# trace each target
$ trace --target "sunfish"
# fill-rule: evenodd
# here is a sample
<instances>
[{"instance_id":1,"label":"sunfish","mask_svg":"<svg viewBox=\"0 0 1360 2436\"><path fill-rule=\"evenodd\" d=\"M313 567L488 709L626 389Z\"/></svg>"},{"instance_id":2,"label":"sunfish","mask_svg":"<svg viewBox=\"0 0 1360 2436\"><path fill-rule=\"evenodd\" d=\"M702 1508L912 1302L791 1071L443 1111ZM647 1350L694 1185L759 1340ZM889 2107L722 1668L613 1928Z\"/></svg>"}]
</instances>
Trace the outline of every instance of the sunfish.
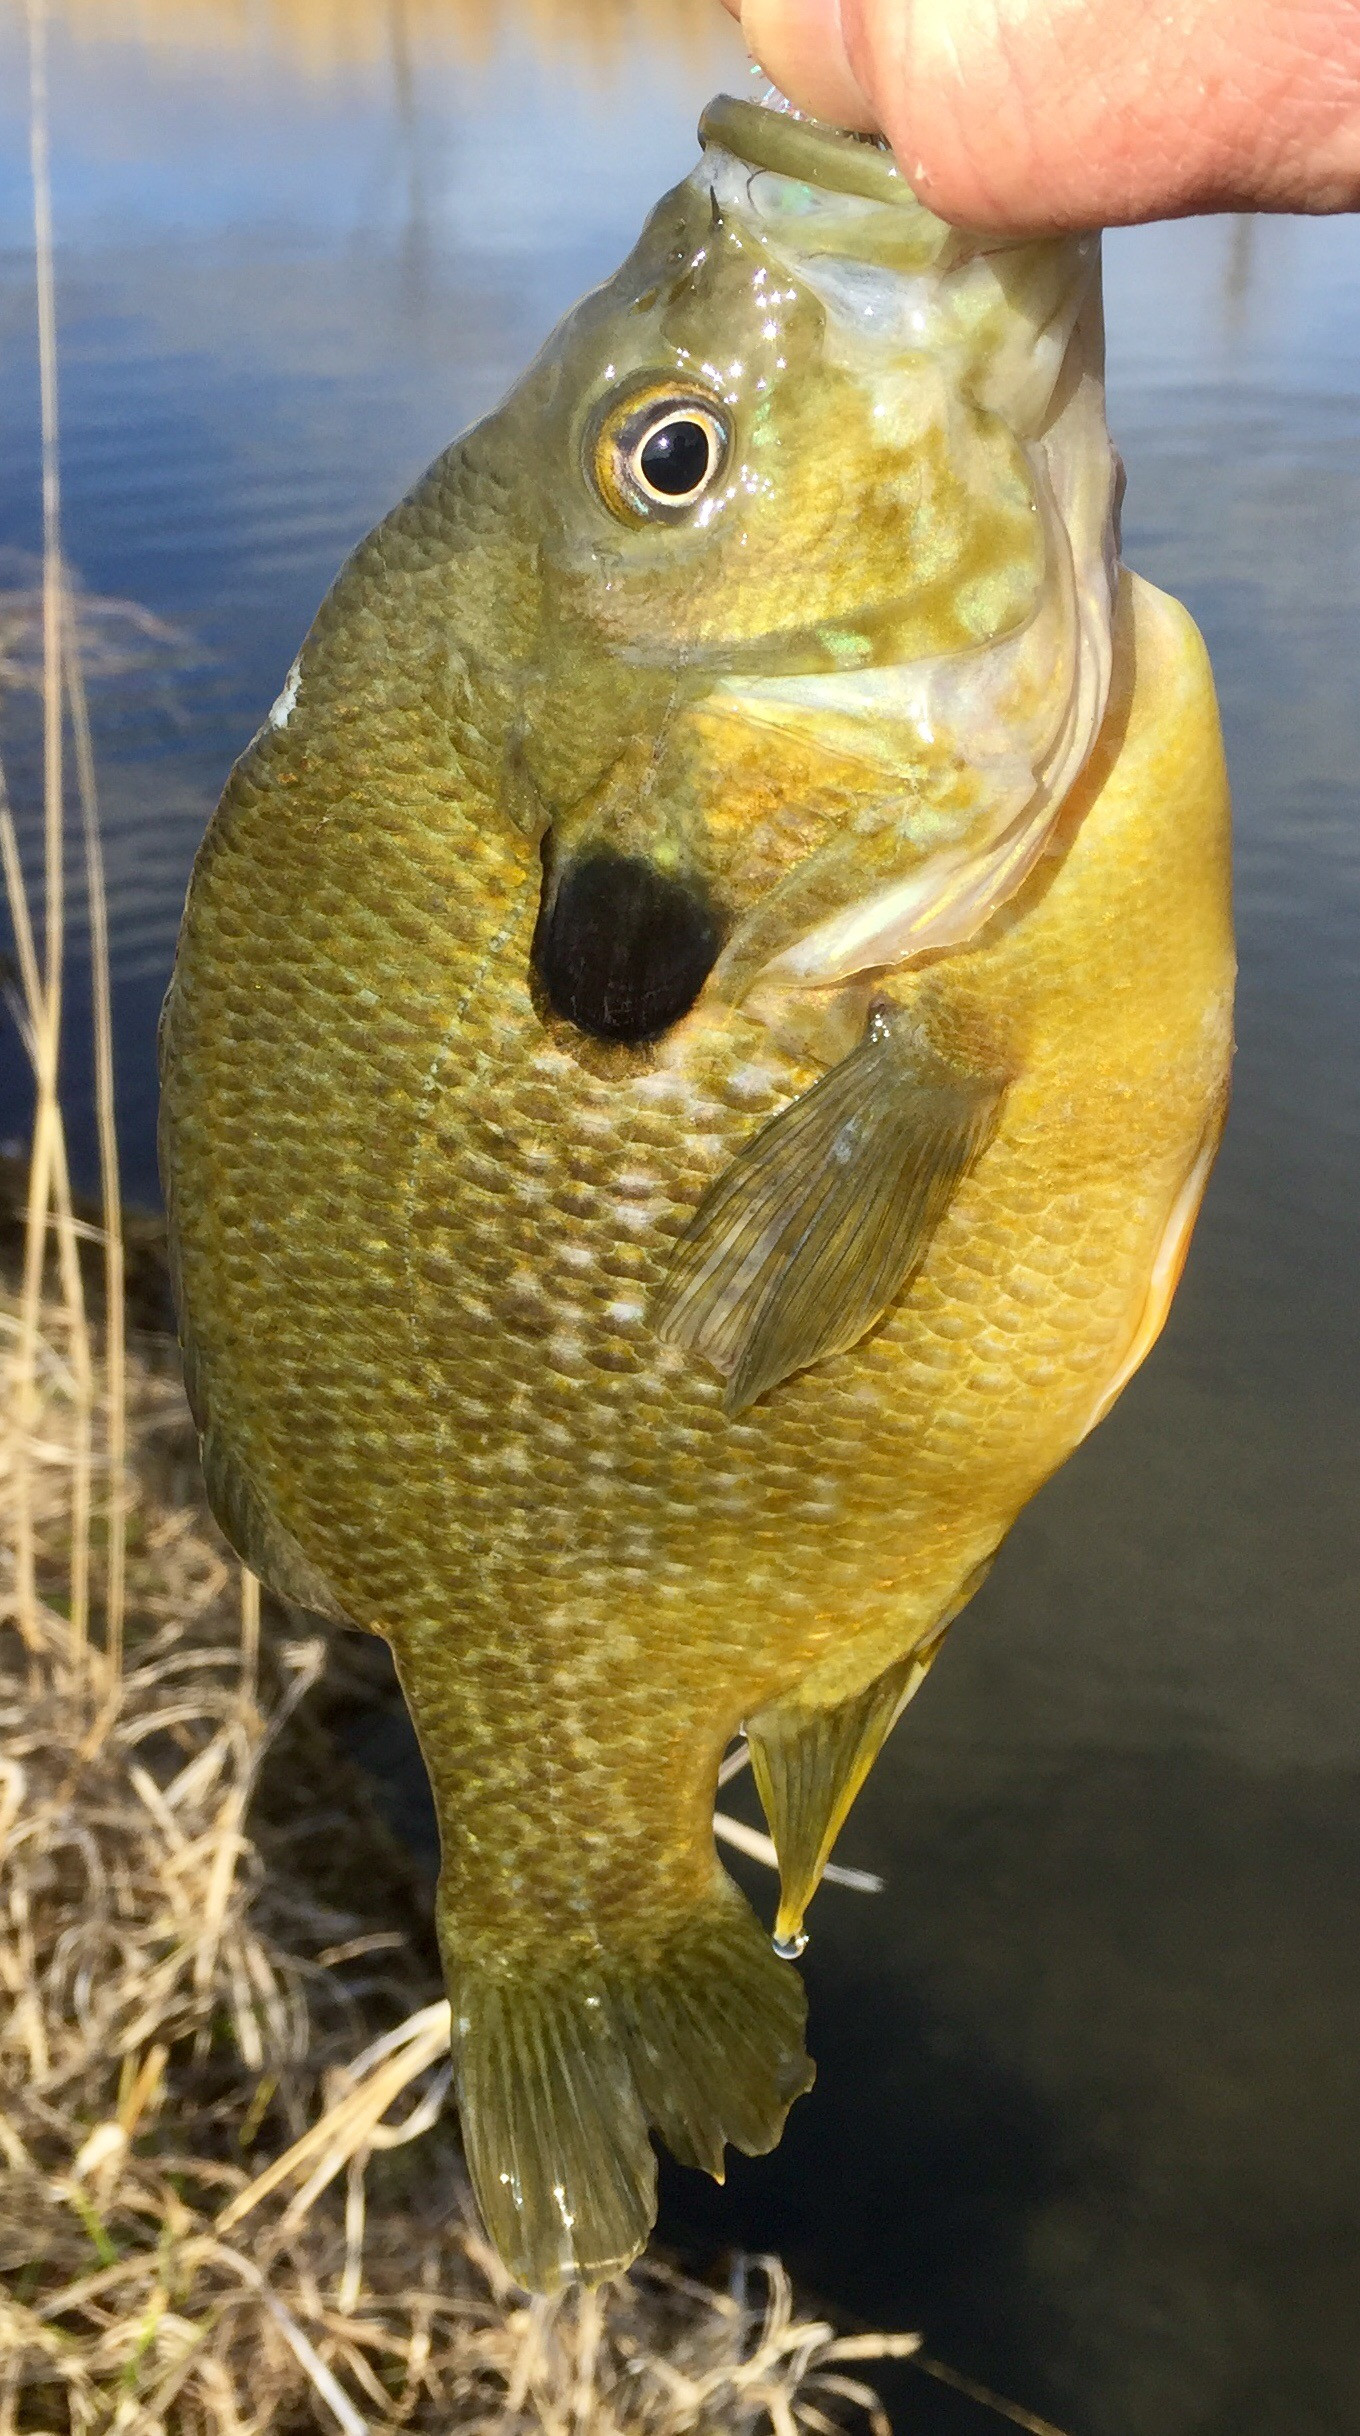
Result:
<instances>
[{"instance_id":1,"label":"sunfish","mask_svg":"<svg viewBox=\"0 0 1360 2436\"><path fill-rule=\"evenodd\" d=\"M721 99L704 114L701 165L659 204L624 268L569 316L501 408L453 445L344 566L267 721L235 769L196 865L163 1026L163 1147L188 1383L214 1512L246 1563L285 1601L388 1638L428 1764L443 1837L438 1912L468 2165L490 2235L515 2278L540 2292L617 2273L645 2243L656 2205L652 2126L680 2159L721 2175L725 2143L765 2152L811 2077L797 1970L804 1913L856 1790L1022 1505L1109 1408L1164 1321L1223 1121L1232 1039L1227 794L1211 674L1187 613L1117 565L1117 466L1105 431L1098 239L1010 243L950 229L921 207L882 149L752 102ZM718 1763L744 1729L782 1872L774 1943L716 1860L712 1821Z\"/></svg>"}]
</instances>

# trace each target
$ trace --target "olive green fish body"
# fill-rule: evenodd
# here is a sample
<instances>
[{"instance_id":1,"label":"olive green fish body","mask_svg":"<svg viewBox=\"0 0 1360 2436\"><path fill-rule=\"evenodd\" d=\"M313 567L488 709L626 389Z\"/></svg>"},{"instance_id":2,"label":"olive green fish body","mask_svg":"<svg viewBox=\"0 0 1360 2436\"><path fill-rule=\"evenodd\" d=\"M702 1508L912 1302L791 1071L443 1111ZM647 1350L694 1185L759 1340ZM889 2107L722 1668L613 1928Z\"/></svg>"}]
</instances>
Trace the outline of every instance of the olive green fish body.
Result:
<instances>
[{"instance_id":1,"label":"olive green fish body","mask_svg":"<svg viewBox=\"0 0 1360 2436\"><path fill-rule=\"evenodd\" d=\"M1222 1119L1231 1034L1224 786L1211 679L1185 613L1113 567L1090 264L1077 248L1025 248L1011 285L909 201L878 154L726 104L703 170L660 209L631 264L568 323L503 410L452 450L345 568L267 725L234 774L196 870L164 1032L164 1139L190 1384L215 1508L241 1551L282 1595L390 1638L432 1774L444 1840L440 1909L468 2156L488 2224L514 2271L539 2288L621 2266L645 2238L654 2200L649 2121L686 2160L721 2170L723 2141L768 2148L807 2079L800 1988L716 1863L711 1822L719 1757L745 1725L782 1866L779 1938L790 1949L841 1817L888 1727L1023 1503L1095 1422L1161 1325ZM890 304L904 322L888 347L872 324Z\"/></svg>"}]
</instances>

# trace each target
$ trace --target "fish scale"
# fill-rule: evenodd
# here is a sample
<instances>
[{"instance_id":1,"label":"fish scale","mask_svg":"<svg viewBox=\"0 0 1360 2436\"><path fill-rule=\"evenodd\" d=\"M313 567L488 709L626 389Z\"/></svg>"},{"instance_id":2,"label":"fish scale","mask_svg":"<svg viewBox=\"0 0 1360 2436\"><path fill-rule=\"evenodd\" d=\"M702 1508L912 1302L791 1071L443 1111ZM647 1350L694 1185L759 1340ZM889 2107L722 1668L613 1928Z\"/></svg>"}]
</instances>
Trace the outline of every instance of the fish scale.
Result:
<instances>
[{"instance_id":1,"label":"fish scale","mask_svg":"<svg viewBox=\"0 0 1360 2436\"><path fill-rule=\"evenodd\" d=\"M660 210L618 279L578 309L500 411L449 452L342 571L275 711L234 773L197 865L163 1030L163 1148L188 1375L214 1508L244 1557L284 1599L389 1638L431 1775L443 1843L438 1916L469 2165L490 2232L512 2272L537 2290L617 2272L645 2239L655 2201L649 2122L685 2160L721 2172L724 2143L768 2149L809 2077L796 1972L805 1909L858 1784L1024 1502L1094 1424L1161 1326L1222 1121L1232 1033L1225 782L1208 662L1185 612L1114 566L1093 252L1075 239L977 255L843 138L727 103L706 119L706 163ZM711 1819L720 1756L744 1725L781 1865L778 1953L716 1861ZM722 490L653 512L624 444L654 394L708 416L684 461ZM731 368L778 260L792 361L752 321L748 392ZM917 317L909 347L854 318L892 304L899 279ZM854 674L806 621L809 603L863 640ZM715 388L698 343L710 327L730 387ZM838 451L821 494L808 459Z\"/></svg>"}]
</instances>

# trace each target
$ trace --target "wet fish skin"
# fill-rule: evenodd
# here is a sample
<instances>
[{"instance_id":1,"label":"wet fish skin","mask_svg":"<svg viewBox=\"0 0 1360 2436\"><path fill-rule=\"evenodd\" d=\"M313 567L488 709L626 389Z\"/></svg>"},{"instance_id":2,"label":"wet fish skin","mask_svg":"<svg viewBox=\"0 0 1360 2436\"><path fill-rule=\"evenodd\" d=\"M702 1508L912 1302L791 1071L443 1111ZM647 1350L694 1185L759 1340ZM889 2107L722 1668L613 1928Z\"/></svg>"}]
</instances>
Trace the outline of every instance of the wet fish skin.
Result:
<instances>
[{"instance_id":1,"label":"wet fish skin","mask_svg":"<svg viewBox=\"0 0 1360 2436\"><path fill-rule=\"evenodd\" d=\"M514 2272L539 2289L615 2271L644 2240L654 2202L648 2120L685 2159L720 2171L724 2141L767 2148L807 2080L800 1988L716 1863L710 1820L720 1753L745 1721L785 1873L778 1932L790 1941L854 1786L1021 1506L1093 1423L1162 1319L1225 1107L1232 976L1223 767L1208 663L1186 614L1128 576L1113 595L1093 257L1069 242L983 259L902 196L845 192L881 171L812 138L827 188L785 174L792 135L727 113L696 176L661 204L630 263L564 325L505 406L450 451L341 572L274 715L236 770L198 861L164 1025L164 1147L189 1381L216 1511L243 1554L283 1596L389 1637L431 1772L444 1840L439 1907L468 2154L488 2224ZM826 1077L853 1095L860 1073L874 1097L837 1133L847 1196L826 1224L891 1217L865 1143L914 1156L925 1210L881 1311L854 1342L775 1329L786 1369L739 1411L710 1353L745 1325L740 1247L723 1311L706 1304L704 1214L730 1193L762 1294L787 1295L787 1237L770 1250L744 1179L756 1160L764 1191ZM731 425L730 460L706 521L622 523L590 480L602 414L655 379L708 397ZM587 991L566 1015L544 925L579 926L572 895L619 907L640 865L658 881L633 961L647 966L668 907L701 907L713 930L691 1008L648 1031L624 955L605 1022ZM963 1114L952 1152L931 1152L916 1104ZM922 330L882 341L872 316L905 297ZM802 1241L826 1202L792 1208Z\"/></svg>"}]
</instances>

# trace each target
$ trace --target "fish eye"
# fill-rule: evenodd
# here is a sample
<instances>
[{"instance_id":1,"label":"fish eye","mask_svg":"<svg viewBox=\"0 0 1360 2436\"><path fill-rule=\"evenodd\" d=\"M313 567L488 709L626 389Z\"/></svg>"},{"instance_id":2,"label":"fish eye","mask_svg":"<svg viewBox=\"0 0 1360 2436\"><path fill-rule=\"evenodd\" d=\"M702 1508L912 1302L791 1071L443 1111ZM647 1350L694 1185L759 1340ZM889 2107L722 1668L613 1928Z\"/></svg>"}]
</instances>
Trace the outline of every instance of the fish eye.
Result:
<instances>
[{"instance_id":1,"label":"fish eye","mask_svg":"<svg viewBox=\"0 0 1360 2436\"><path fill-rule=\"evenodd\" d=\"M652 390L640 399L636 395L607 405L597 418L588 449L589 470L598 495L614 515L627 522L680 523L712 491L726 468L731 446L731 428L727 415L714 399L703 394Z\"/></svg>"}]
</instances>

